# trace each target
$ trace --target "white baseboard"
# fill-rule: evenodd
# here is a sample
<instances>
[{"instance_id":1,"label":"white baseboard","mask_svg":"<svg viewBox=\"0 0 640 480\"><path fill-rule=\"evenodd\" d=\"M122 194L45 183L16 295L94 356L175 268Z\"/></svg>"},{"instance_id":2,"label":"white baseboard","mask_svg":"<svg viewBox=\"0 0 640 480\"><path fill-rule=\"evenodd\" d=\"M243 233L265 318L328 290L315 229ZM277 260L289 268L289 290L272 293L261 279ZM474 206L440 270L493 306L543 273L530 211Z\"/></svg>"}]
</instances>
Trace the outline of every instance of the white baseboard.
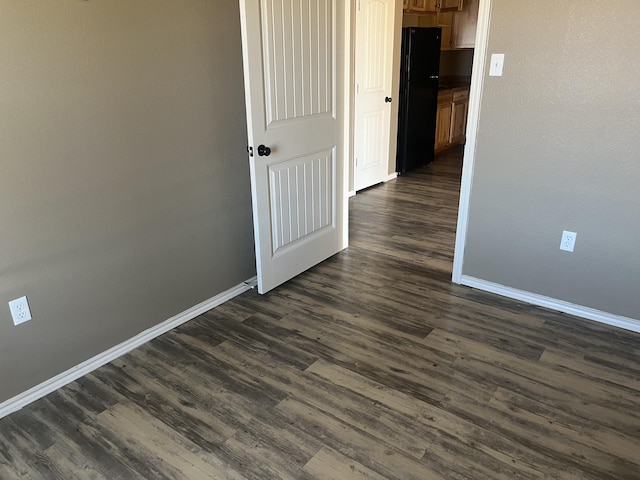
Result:
<instances>
[{"instance_id":1,"label":"white baseboard","mask_svg":"<svg viewBox=\"0 0 640 480\"><path fill-rule=\"evenodd\" d=\"M395 173L388 175L388 177L382 181L385 183L392 180L396 179L398 177L398 173L397 172L393 172Z\"/></svg>"},{"instance_id":2,"label":"white baseboard","mask_svg":"<svg viewBox=\"0 0 640 480\"><path fill-rule=\"evenodd\" d=\"M108 363L151 340L177 327L255 287L256 283L256 276L183 312L178 314L159 324L146 330L126 341L26 391L0 404L0 419L18 410Z\"/></svg>"},{"instance_id":3,"label":"white baseboard","mask_svg":"<svg viewBox=\"0 0 640 480\"><path fill-rule=\"evenodd\" d=\"M385 183L391 180L393 180L397 178L398 177L398 173L393 173L384 178L381 182L381 183ZM348 192L348 197L350 198L356 195L357 194L356 190L352 190Z\"/></svg>"},{"instance_id":4,"label":"white baseboard","mask_svg":"<svg viewBox=\"0 0 640 480\"><path fill-rule=\"evenodd\" d=\"M462 275L460 284L521 301L531 304L570 314L579 317L616 327L640 333L640 320L630 318L609 313L545 296L520 290L469 276Z\"/></svg>"}]
</instances>

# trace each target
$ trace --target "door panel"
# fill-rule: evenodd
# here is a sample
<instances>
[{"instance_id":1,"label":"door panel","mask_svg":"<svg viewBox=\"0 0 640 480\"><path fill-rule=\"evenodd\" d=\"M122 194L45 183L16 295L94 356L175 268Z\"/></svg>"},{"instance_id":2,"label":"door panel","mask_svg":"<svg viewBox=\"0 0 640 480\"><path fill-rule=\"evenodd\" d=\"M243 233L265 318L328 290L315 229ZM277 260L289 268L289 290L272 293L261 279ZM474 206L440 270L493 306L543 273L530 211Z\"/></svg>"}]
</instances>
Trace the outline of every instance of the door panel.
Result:
<instances>
[{"instance_id":1,"label":"door panel","mask_svg":"<svg viewBox=\"0 0 640 480\"><path fill-rule=\"evenodd\" d=\"M250 161L252 196L259 292L264 293L344 248L347 228L345 213L346 192L344 186L344 149L342 145L343 105L340 76L344 74L343 57L340 48L343 37L337 29L345 5L337 0L240 0L249 144L253 152ZM259 150L266 155L260 156L258 146L270 147Z\"/></svg>"},{"instance_id":2,"label":"door panel","mask_svg":"<svg viewBox=\"0 0 640 480\"><path fill-rule=\"evenodd\" d=\"M333 33L332 4L331 0L265 0L262 11L263 41L265 48L265 57L264 82L267 87L267 125L271 127L284 120L311 116L326 113L333 114L333 66L331 60L333 52Z\"/></svg>"},{"instance_id":3,"label":"door panel","mask_svg":"<svg viewBox=\"0 0 640 480\"><path fill-rule=\"evenodd\" d=\"M391 104L386 101L387 96L392 99L393 43L395 2L391 0L360 0L356 21L356 86L354 144L355 162L354 182L356 191L386 180L389 169L389 138L391 118Z\"/></svg>"},{"instance_id":4,"label":"door panel","mask_svg":"<svg viewBox=\"0 0 640 480\"><path fill-rule=\"evenodd\" d=\"M334 181L335 164L333 151L326 151L319 154L284 162L269 166L269 173L271 197L272 241L273 248L272 255L280 255L288 247L295 246L298 240L305 239L310 235L320 231L326 227L334 228L334 217L333 212L336 199L329 195Z\"/></svg>"}]
</instances>

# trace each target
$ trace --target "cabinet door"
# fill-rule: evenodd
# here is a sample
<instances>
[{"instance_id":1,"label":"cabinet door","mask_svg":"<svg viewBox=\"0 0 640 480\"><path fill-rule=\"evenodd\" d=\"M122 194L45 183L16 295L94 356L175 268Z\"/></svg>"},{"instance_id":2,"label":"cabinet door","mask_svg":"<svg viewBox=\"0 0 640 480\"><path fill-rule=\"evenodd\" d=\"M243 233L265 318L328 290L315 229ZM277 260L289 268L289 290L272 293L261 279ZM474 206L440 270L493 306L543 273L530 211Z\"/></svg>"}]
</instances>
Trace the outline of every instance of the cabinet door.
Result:
<instances>
[{"instance_id":1,"label":"cabinet door","mask_svg":"<svg viewBox=\"0 0 640 480\"><path fill-rule=\"evenodd\" d=\"M409 0L410 4L409 6L409 10L417 12L435 12L436 4L435 0Z\"/></svg>"},{"instance_id":2,"label":"cabinet door","mask_svg":"<svg viewBox=\"0 0 640 480\"><path fill-rule=\"evenodd\" d=\"M468 99L464 99L462 100L454 101L452 107L451 116L450 137L449 141L451 144L458 143L464 143L465 139Z\"/></svg>"},{"instance_id":3,"label":"cabinet door","mask_svg":"<svg viewBox=\"0 0 640 480\"><path fill-rule=\"evenodd\" d=\"M450 50L453 46L453 34L454 14L450 12L445 12L436 14L437 26L442 29L441 46L441 50Z\"/></svg>"},{"instance_id":4,"label":"cabinet door","mask_svg":"<svg viewBox=\"0 0 640 480\"><path fill-rule=\"evenodd\" d=\"M410 8L410 0L403 0L403 9L405 10L409 10Z\"/></svg>"},{"instance_id":5,"label":"cabinet door","mask_svg":"<svg viewBox=\"0 0 640 480\"><path fill-rule=\"evenodd\" d=\"M461 11L463 7L463 0L439 0L438 3L439 4L438 11L442 12L449 11Z\"/></svg>"},{"instance_id":6,"label":"cabinet door","mask_svg":"<svg viewBox=\"0 0 640 480\"><path fill-rule=\"evenodd\" d=\"M477 26L479 7L479 0L466 0L463 10L455 15L454 26L454 48L474 48Z\"/></svg>"},{"instance_id":7,"label":"cabinet door","mask_svg":"<svg viewBox=\"0 0 640 480\"><path fill-rule=\"evenodd\" d=\"M438 151L448 146L450 138L450 131L452 112L452 105L450 102L445 104L439 104L438 106L436 124L436 135L435 150Z\"/></svg>"}]
</instances>

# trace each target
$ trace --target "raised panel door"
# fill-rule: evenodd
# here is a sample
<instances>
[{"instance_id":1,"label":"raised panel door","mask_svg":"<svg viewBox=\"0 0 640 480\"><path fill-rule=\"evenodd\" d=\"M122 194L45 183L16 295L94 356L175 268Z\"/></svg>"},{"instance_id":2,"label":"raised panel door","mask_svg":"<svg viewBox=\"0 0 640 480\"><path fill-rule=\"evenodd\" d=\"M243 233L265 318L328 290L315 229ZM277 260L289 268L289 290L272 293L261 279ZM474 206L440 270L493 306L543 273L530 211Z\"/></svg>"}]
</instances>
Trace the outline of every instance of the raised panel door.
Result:
<instances>
[{"instance_id":1,"label":"raised panel door","mask_svg":"<svg viewBox=\"0 0 640 480\"><path fill-rule=\"evenodd\" d=\"M447 11L458 11L462 10L463 4L463 0L438 0L439 8L438 6L438 11L442 12Z\"/></svg>"},{"instance_id":2,"label":"raised panel door","mask_svg":"<svg viewBox=\"0 0 640 480\"><path fill-rule=\"evenodd\" d=\"M259 293L264 293L341 250L346 246L346 191L344 183L343 112L342 90L344 70L342 51L344 25L339 24L345 4L339 0L240 0L252 197Z\"/></svg>"},{"instance_id":3,"label":"raised panel door","mask_svg":"<svg viewBox=\"0 0 640 480\"><path fill-rule=\"evenodd\" d=\"M466 128L467 106L468 103L466 99L461 101L453 103L451 114L450 143L459 143L464 142L465 138Z\"/></svg>"},{"instance_id":4,"label":"raised panel door","mask_svg":"<svg viewBox=\"0 0 640 480\"><path fill-rule=\"evenodd\" d=\"M359 190L384 181L388 175L389 165L389 136L391 117L393 54L393 39L395 19L395 0L360 0L356 21L356 87L354 139L355 168L354 175L355 190Z\"/></svg>"},{"instance_id":5,"label":"raised panel door","mask_svg":"<svg viewBox=\"0 0 640 480\"><path fill-rule=\"evenodd\" d=\"M437 151L443 149L449 144L450 136L451 119L452 111L452 103L446 103L444 104L439 104L437 109L436 130L436 139L435 150Z\"/></svg>"}]
</instances>

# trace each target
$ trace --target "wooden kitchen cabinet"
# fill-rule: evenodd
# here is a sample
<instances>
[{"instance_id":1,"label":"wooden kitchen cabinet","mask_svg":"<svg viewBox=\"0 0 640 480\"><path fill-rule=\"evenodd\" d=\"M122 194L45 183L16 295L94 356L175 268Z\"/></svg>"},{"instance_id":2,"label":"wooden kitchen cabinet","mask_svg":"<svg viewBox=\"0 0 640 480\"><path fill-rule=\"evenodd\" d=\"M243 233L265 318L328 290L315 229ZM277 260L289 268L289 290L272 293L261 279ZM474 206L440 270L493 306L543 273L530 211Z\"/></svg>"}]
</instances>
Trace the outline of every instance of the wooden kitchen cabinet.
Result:
<instances>
[{"instance_id":1,"label":"wooden kitchen cabinet","mask_svg":"<svg viewBox=\"0 0 640 480\"><path fill-rule=\"evenodd\" d=\"M436 17L436 26L440 27L442 31L441 44L441 50L449 50L453 48L454 42L454 32L453 28L454 24L454 14L451 12L446 12L442 13L438 13Z\"/></svg>"},{"instance_id":2,"label":"wooden kitchen cabinet","mask_svg":"<svg viewBox=\"0 0 640 480\"><path fill-rule=\"evenodd\" d=\"M464 143L465 139L468 109L469 91L465 90L466 91L455 92L453 93L450 130L450 136L449 143L452 144Z\"/></svg>"},{"instance_id":3,"label":"wooden kitchen cabinet","mask_svg":"<svg viewBox=\"0 0 640 480\"><path fill-rule=\"evenodd\" d=\"M479 7L479 0L466 0L463 10L455 14L453 25L452 44L452 48L474 48L476 35Z\"/></svg>"},{"instance_id":4,"label":"wooden kitchen cabinet","mask_svg":"<svg viewBox=\"0 0 640 480\"><path fill-rule=\"evenodd\" d=\"M476 35L479 4L479 0L453 0L404 0L405 14L403 18L403 26L430 27L438 25L442 30L441 50L474 48Z\"/></svg>"},{"instance_id":5,"label":"wooden kitchen cabinet","mask_svg":"<svg viewBox=\"0 0 640 480\"><path fill-rule=\"evenodd\" d=\"M439 26L442 30L441 50L447 50L469 48L474 48L478 16L479 0L465 0L463 11L442 10L438 11L422 10L410 10L406 12L409 14L404 17L403 26L415 26L426 27ZM432 8L426 3L422 2L420 8Z\"/></svg>"},{"instance_id":6,"label":"wooden kitchen cabinet","mask_svg":"<svg viewBox=\"0 0 640 480\"><path fill-rule=\"evenodd\" d=\"M469 89L442 90L438 97L437 115L436 122L436 134L435 151L438 152L446 149L451 146L465 142L467 118L468 113Z\"/></svg>"},{"instance_id":7,"label":"wooden kitchen cabinet","mask_svg":"<svg viewBox=\"0 0 640 480\"><path fill-rule=\"evenodd\" d=\"M464 0L435 0L437 5L437 12L456 11L462 11L464 3L463 5Z\"/></svg>"},{"instance_id":8,"label":"wooden kitchen cabinet","mask_svg":"<svg viewBox=\"0 0 640 480\"><path fill-rule=\"evenodd\" d=\"M461 11L463 7L463 0L408 0L408 2L405 0L403 3L404 10L412 12L433 13L455 11Z\"/></svg>"},{"instance_id":9,"label":"wooden kitchen cabinet","mask_svg":"<svg viewBox=\"0 0 640 480\"><path fill-rule=\"evenodd\" d=\"M405 6L408 2L408 7L409 8L405 7L406 10L414 12L429 12L428 8L429 0L409 0L404 2Z\"/></svg>"},{"instance_id":10,"label":"wooden kitchen cabinet","mask_svg":"<svg viewBox=\"0 0 640 480\"><path fill-rule=\"evenodd\" d=\"M438 152L448 147L450 142L451 123L453 100L453 95L451 91L446 91L438 96L437 114L436 121L436 132L435 151Z\"/></svg>"}]
</instances>

